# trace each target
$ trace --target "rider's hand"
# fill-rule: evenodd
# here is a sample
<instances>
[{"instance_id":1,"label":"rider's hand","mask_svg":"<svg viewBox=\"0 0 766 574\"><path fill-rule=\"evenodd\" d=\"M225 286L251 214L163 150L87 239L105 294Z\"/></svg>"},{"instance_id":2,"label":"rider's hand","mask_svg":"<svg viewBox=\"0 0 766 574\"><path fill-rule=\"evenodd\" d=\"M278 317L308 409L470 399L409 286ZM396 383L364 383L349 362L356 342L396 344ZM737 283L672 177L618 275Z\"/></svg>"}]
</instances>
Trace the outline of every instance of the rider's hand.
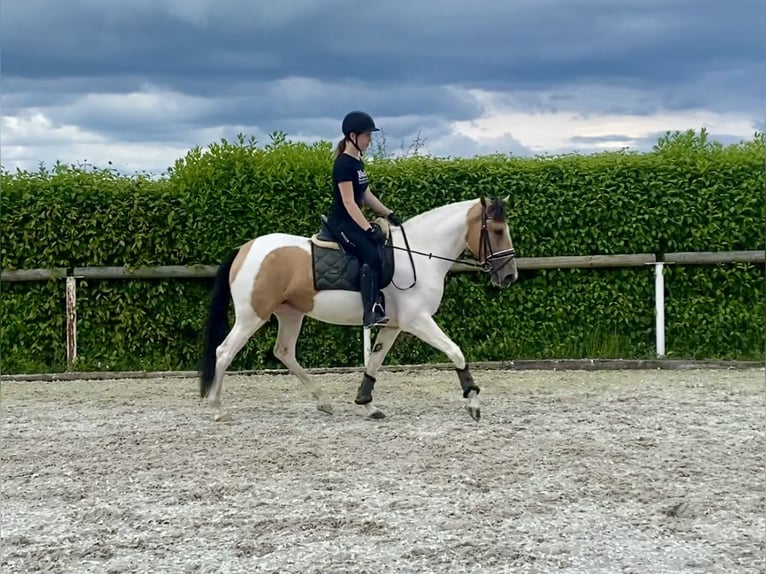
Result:
<instances>
[{"instance_id":1,"label":"rider's hand","mask_svg":"<svg viewBox=\"0 0 766 574\"><path fill-rule=\"evenodd\" d=\"M372 238L372 240L381 245L384 245L386 239L380 227L377 223L372 223L371 228L367 229L366 233Z\"/></svg>"},{"instance_id":2,"label":"rider's hand","mask_svg":"<svg viewBox=\"0 0 766 574\"><path fill-rule=\"evenodd\" d=\"M392 212L388 214L387 218L393 225L397 226L401 226L402 224L402 220L393 212Z\"/></svg>"}]
</instances>

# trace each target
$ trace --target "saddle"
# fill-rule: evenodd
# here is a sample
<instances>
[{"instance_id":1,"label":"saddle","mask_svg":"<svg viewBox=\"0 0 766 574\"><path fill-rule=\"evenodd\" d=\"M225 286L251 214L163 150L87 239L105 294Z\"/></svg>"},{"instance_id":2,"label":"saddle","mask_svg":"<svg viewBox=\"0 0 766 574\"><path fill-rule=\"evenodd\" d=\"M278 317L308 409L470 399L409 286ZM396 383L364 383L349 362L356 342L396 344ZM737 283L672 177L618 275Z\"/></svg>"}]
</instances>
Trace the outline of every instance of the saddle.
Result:
<instances>
[{"instance_id":1,"label":"saddle","mask_svg":"<svg viewBox=\"0 0 766 574\"><path fill-rule=\"evenodd\" d=\"M338 242L328 224L327 217L322 213L320 231L310 237L314 287L317 291L332 290L360 291L360 271L361 265L358 259L348 251ZM389 221L379 217L376 221L381 228L386 238L385 245L380 247L383 262L381 274L379 278L379 289L383 289L392 281L394 269L393 247L391 242Z\"/></svg>"}]
</instances>

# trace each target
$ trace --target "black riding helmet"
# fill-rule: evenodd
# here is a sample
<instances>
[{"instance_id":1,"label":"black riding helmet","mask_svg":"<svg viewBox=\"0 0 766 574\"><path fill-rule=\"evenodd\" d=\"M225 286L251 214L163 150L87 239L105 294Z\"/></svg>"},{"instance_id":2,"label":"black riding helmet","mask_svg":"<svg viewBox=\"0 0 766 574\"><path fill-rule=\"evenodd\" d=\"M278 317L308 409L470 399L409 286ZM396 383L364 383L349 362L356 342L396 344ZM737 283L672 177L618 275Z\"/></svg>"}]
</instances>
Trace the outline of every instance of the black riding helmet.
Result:
<instances>
[{"instance_id":1,"label":"black riding helmet","mask_svg":"<svg viewBox=\"0 0 766 574\"><path fill-rule=\"evenodd\" d=\"M373 118L368 113L361 111L352 111L345 116L342 123L342 132L347 138L352 133L357 133L381 131L375 125Z\"/></svg>"}]
</instances>

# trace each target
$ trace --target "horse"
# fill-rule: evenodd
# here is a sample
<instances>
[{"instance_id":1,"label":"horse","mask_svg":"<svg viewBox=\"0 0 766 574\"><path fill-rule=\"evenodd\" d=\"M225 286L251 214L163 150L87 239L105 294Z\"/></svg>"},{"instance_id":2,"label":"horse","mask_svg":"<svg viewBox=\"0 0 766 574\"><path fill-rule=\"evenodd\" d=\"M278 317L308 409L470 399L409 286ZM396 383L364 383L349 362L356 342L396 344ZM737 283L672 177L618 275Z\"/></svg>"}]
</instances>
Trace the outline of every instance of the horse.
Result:
<instances>
[{"instance_id":1,"label":"horse","mask_svg":"<svg viewBox=\"0 0 766 574\"><path fill-rule=\"evenodd\" d=\"M233 419L222 407L223 378L230 364L249 339L275 315L279 324L273 354L302 383L315 401L318 411L332 415L334 408L326 393L296 359L296 346L305 316L333 325L358 326L363 325L363 309L359 280L359 262L336 243L323 214L320 231L308 237L284 232L275 232L258 236L233 249L219 266L215 278L204 331L204 346L199 366L199 395L215 410L214 421L229 421ZM487 272L494 287L507 288L518 279L516 257L506 217L507 197L488 199L483 195L476 199L461 200L434 208L404 220L400 226L389 225L383 217L376 220L385 233L384 267L380 283L380 293L390 320L385 326L379 327L355 399L355 404L364 406L370 418L381 419L386 416L373 402L372 394L380 368L401 331L410 333L445 354L455 367L468 414L476 421L480 420L479 386L475 383L462 349L445 334L433 317L440 305L446 275L467 249L476 260L467 263ZM234 306L235 320L232 329L228 328L227 313L230 302Z\"/></svg>"}]
</instances>

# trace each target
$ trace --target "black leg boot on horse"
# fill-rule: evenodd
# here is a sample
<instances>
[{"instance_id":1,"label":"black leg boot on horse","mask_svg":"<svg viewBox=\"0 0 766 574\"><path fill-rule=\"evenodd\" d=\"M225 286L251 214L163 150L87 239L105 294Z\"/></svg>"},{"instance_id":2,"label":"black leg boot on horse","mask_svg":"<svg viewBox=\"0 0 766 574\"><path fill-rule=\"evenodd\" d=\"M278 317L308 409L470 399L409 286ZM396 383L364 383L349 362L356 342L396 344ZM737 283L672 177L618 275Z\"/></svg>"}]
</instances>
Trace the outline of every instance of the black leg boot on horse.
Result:
<instances>
[{"instance_id":1,"label":"black leg boot on horse","mask_svg":"<svg viewBox=\"0 0 766 574\"><path fill-rule=\"evenodd\" d=\"M366 263L361 266L360 273L360 289L364 310L364 328L371 328L377 326L385 326L389 321L380 302L380 295L378 273Z\"/></svg>"}]
</instances>

